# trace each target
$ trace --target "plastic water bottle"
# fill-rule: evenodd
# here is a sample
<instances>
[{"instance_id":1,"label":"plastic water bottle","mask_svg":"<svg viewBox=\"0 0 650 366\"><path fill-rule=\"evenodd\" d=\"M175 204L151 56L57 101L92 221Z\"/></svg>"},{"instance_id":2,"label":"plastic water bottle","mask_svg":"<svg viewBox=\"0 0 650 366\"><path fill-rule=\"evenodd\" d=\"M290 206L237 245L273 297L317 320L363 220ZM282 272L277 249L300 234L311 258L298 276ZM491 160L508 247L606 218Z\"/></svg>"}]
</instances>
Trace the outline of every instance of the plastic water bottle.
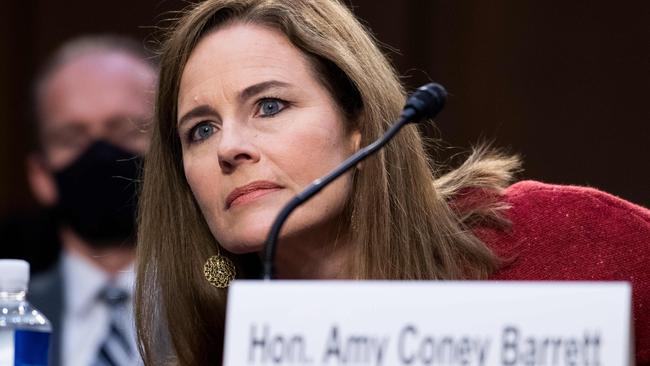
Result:
<instances>
[{"instance_id":1,"label":"plastic water bottle","mask_svg":"<svg viewBox=\"0 0 650 366\"><path fill-rule=\"evenodd\" d=\"M51 323L25 300L29 279L29 265L26 261L20 260L0 259L0 366L47 366L48 351L51 328Z\"/></svg>"}]
</instances>

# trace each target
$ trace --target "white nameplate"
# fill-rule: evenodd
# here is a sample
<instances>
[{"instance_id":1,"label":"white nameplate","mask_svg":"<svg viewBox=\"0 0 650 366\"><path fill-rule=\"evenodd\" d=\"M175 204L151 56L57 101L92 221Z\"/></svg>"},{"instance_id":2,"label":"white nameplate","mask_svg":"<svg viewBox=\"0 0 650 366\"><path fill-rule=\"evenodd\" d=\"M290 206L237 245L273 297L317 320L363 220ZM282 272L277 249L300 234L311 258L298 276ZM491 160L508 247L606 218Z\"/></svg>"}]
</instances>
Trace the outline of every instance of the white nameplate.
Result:
<instances>
[{"instance_id":1,"label":"white nameplate","mask_svg":"<svg viewBox=\"0 0 650 366\"><path fill-rule=\"evenodd\" d=\"M225 366L264 365L353 365L357 366L400 365L577 365L621 366L630 364L630 344L631 290L628 283L532 282L350 281L236 281L230 285L227 313L224 358Z\"/></svg>"}]
</instances>

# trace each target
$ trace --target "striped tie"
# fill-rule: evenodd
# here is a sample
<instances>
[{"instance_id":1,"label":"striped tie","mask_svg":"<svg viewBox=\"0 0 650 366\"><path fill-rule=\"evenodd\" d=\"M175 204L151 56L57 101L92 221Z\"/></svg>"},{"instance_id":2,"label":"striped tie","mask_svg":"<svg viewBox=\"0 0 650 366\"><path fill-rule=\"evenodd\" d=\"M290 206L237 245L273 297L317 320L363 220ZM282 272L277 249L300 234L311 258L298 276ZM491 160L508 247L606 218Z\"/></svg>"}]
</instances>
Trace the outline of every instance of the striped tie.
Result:
<instances>
[{"instance_id":1,"label":"striped tie","mask_svg":"<svg viewBox=\"0 0 650 366\"><path fill-rule=\"evenodd\" d=\"M105 303L109 309L110 316L109 325L109 330L106 338L100 348L95 363L94 361L93 366L121 366L134 365L137 358L134 350L128 337L129 332L124 329L126 308L129 297L128 292L108 284L99 294L99 299Z\"/></svg>"}]
</instances>

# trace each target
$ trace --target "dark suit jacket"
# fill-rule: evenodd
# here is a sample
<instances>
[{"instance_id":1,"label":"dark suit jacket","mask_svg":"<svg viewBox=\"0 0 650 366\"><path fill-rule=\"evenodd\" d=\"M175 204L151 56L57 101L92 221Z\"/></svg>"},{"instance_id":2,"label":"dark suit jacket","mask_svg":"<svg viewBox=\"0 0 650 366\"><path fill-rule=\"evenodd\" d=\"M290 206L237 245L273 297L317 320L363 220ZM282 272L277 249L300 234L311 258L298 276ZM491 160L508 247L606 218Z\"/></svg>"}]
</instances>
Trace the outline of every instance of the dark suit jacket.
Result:
<instances>
[{"instance_id":1,"label":"dark suit jacket","mask_svg":"<svg viewBox=\"0 0 650 366\"><path fill-rule=\"evenodd\" d=\"M30 287L27 296L28 301L37 309L44 314L51 323L52 327L52 331L49 356L49 366L61 366L62 326L64 291L63 279L61 261L59 261L55 267L48 271L34 277L30 282Z\"/></svg>"}]
</instances>

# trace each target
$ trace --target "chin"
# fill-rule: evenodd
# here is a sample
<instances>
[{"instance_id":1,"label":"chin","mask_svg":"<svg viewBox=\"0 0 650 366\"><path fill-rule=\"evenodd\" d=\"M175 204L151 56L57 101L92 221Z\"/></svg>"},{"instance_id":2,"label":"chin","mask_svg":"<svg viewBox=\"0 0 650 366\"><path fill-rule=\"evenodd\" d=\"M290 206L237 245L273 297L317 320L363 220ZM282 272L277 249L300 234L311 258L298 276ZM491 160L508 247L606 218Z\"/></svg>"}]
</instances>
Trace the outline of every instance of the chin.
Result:
<instances>
[{"instance_id":1,"label":"chin","mask_svg":"<svg viewBox=\"0 0 650 366\"><path fill-rule=\"evenodd\" d=\"M265 240L261 241L249 242L225 243L220 243L222 247L226 250L231 253L240 255L244 254L255 253L263 252Z\"/></svg>"},{"instance_id":2,"label":"chin","mask_svg":"<svg viewBox=\"0 0 650 366\"><path fill-rule=\"evenodd\" d=\"M274 218L264 217L251 217L246 219L238 220L237 223L226 228L221 232L227 235L218 235L214 233L220 245L226 250L235 254L244 254L262 251L271 226Z\"/></svg>"}]
</instances>

